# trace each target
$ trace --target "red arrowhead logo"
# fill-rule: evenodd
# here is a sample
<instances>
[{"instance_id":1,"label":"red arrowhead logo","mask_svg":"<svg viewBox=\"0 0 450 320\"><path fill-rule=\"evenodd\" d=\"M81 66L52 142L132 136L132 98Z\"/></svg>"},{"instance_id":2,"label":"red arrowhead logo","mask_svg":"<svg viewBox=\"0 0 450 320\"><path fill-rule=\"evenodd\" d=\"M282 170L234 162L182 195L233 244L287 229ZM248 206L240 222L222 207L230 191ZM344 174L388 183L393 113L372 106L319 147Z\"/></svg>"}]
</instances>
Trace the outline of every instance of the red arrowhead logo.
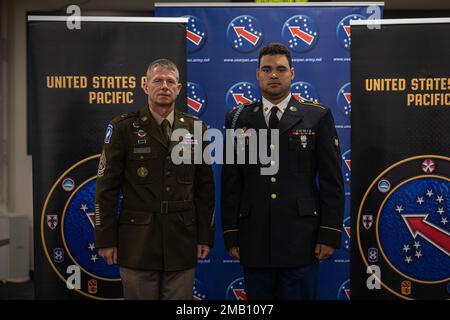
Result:
<instances>
[{"instance_id":1,"label":"red arrowhead logo","mask_svg":"<svg viewBox=\"0 0 450 320\"><path fill-rule=\"evenodd\" d=\"M351 171L351 160L345 160L345 163L349 171Z\"/></svg>"},{"instance_id":2,"label":"red arrowhead logo","mask_svg":"<svg viewBox=\"0 0 450 320\"><path fill-rule=\"evenodd\" d=\"M349 26L345 26L343 27L345 32L348 37L350 37L351 33L351 27Z\"/></svg>"},{"instance_id":3,"label":"red arrowhead logo","mask_svg":"<svg viewBox=\"0 0 450 320\"><path fill-rule=\"evenodd\" d=\"M259 38L260 37L244 29L246 28L243 27L234 27L234 29L236 33L239 38L241 37L245 39L254 45L258 42Z\"/></svg>"},{"instance_id":4,"label":"red arrowhead logo","mask_svg":"<svg viewBox=\"0 0 450 320\"><path fill-rule=\"evenodd\" d=\"M344 291L348 299L350 300L350 289L345 289Z\"/></svg>"},{"instance_id":5,"label":"red arrowhead logo","mask_svg":"<svg viewBox=\"0 0 450 320\"><path fill-rule=\"evenodd\" d=\"M351 102L351 93L344 93L344 95L343 93L344 97L348 104L352 103Z\"/></svg>"},{"instance_id":6,"label":"red arrowhead logo","mask_svg":"<svg viewBox=\"0 0 450 320\"><path fill-rule=\"evenodd\" d=\"M245 292L244 289L234 289L233 291L235 296L237 299L238 300L247 300L247 297Z\"/></svg>"},{"instance_id":7,"label":"red arrowhead logo","mask_svg":"<svg viewBox=\"0 0 450 320\"><path fill-rule=\"evenodd\" d=\"M406 224L410 232L414 239L419 235L421 236L437 248L442 251L446 254L450 256L450 234L444 230L426 221L428 214L416 214L412 215L401 215Z\"/></svg>"},{"instance_id":8,"label":"red arrowhead logo","mask_svg":"<svg viewBox=\"0 0 450 320\"><path fill-rule=\"evenodd\" d=\"M194 43L194 44L199 45L203 38L200 36L188 30L186 35L187 39Z\"/></svg>"},{"instance_id":9,"label":"red arrowhead logo","mask_svg":"<svg viewBox=\"0 0 450 320\"><path fill-rule=\"evenodd\" d=\"M253 101L249 99L244 96L244 94L232 94L237 104L244 104L252 102Z\"/></svg>"},{"instance_id":10,"label":"red arrowhead logo","mask_svg":"<svg viewBox=\"0 0 450 320\"><path fill-rule=\"evenodd\" d=\"M189 107L194 110L194 111L199 112L202 107L202 104L197 101L193 99L188 97L187 101L188 107Z\"/></svg>"},{"instance_id":11,"label":"red arrowhead logo","mask_svg":"<svg viewBox=\"0 0 450 320\"><path fill-rule=\"evenodd\" d=\"M292 93L292 95L295 99L299 101L304 100L308 100L304 98L298 93Z\"/></svg>"},{"instance_id":12,"label":"red arrowhead logo","mask_svg":"<svg viewBox=\"0 0 450 320\"><path fill-rule=\"evenodd\" d=\"M93 228L95 228L95 213L91 213L85 212L85 213Z\"/></svg>"},{"instance_id":13,"label":"red arrowhead logo","mask_svg":"<svg viewBox=\"0 0 450 320\"><path fill-rule=\"evenodd\" d=\"M315 37L303 31L298 27L289 27L290 32L293 37L297 37L309 45L313 42Z\"/></svg>"},{"instance_id":14,"label":"red arrowhead logo","mask_svg":"<svg viewBox=\"0 0 450 320\"><path fill-rule=\"evenodd\" d=\"M351 232L350 234L351 230L351 227L344 227L344 229L348 237L350 238Z\"/></svg>"}]
</instances>

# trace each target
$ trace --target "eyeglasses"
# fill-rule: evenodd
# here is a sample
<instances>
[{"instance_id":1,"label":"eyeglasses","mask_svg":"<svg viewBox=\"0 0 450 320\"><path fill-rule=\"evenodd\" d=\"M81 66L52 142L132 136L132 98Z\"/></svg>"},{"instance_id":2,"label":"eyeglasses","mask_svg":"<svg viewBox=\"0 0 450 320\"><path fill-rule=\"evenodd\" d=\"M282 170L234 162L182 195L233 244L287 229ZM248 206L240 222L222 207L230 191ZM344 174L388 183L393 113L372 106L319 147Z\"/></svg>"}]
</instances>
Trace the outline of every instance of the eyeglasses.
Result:
<instances>
[{"instance_id":1,"label":"eyeglasses","mask_svg":"<svg viewBox=\"0 0 450 320\"><path fill-rule=\"evenodd\" d=\"M155 79L150 83L154 86L159 87L163 87L164 85L164 84L168 87L174 87L178 85L178 82L174 81L176 80L169 79L165 80L161 79Z\"/></svg>"}]
</instances>

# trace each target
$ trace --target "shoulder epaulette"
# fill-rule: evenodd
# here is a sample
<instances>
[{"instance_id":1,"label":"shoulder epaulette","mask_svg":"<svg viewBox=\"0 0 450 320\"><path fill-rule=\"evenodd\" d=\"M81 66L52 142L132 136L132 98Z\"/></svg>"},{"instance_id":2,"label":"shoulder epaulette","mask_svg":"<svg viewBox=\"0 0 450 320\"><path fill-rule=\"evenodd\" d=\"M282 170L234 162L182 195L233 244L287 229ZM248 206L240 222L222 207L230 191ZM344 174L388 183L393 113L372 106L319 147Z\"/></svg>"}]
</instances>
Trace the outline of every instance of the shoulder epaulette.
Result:
<instances>
[{"instance_id":1,"label":"shoulder epaulette","mask_svg":"<svg viewBox=\"0 0 450 320\"><path fill-rule=\"evenodd\" d=\"M192 114L190 114L185 112L181 112L180 110L180 114L183 116L192 118L196 120L201 120L200 118Z\"/></svg>"},{"instance_id":2,"label":"shoulder epaulette","mask_svg":"<svg viewBox=\"0 0 450 320\"><path fill-rule=\"evenodd\" d=\"M135 117L139 116L139 113L137 112L129 112L115 117L111 122L114 123L118 123L124 120L131 118L131 117Z\"/></svg>"},{"instance_id":3,"label":"shoulder epaulette","mask_svg":"<svg viewBox=\"0 0 450 320\"><path fill-rule=\"evenodd\" d=\"M317 107L322 109L326 109L326 107L322 105L317 102L313 102L305 100L300 100L299 102L302 104L310 106Z\"/></svg>"}]
</instances>

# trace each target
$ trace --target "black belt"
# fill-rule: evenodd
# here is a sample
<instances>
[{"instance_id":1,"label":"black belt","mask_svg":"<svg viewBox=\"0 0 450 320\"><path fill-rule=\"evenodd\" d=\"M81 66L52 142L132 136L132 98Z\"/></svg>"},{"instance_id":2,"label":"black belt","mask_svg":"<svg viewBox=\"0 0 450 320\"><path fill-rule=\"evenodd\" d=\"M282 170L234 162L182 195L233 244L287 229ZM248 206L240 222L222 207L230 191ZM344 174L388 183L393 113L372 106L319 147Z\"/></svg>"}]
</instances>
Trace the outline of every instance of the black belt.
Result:
<instances>
[{"instance_id":1,"label":"black belt","mask_svg":"<svg viewBox=\"0 0 450 320\"><path fill-rule=\"evenodd\" d=\"M161 210L161 214L173 213L174 212L184 211L192 209L193 205L192 206L192 201L161 201L161 207L160 205Z\"/></svg>"}]
</instances>

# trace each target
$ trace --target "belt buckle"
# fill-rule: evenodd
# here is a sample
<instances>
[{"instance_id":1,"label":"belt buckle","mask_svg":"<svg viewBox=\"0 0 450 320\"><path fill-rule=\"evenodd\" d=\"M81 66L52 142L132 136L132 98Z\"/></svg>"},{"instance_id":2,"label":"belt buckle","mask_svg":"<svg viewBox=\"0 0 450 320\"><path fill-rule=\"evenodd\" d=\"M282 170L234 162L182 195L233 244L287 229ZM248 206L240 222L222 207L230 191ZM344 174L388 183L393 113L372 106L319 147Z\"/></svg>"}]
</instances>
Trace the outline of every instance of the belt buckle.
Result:
<instances>
[{"instance_id":1,"label":"belt buckle","mask_svg":"<svg viewBox=\"0 0 450 320\"><path fill-rule=\"evenodd\" d=\"M167 201L161 201L161 213L163 214L167 214L168 212L168 206L169 202Z\"/></svg>"}]
</instances>

